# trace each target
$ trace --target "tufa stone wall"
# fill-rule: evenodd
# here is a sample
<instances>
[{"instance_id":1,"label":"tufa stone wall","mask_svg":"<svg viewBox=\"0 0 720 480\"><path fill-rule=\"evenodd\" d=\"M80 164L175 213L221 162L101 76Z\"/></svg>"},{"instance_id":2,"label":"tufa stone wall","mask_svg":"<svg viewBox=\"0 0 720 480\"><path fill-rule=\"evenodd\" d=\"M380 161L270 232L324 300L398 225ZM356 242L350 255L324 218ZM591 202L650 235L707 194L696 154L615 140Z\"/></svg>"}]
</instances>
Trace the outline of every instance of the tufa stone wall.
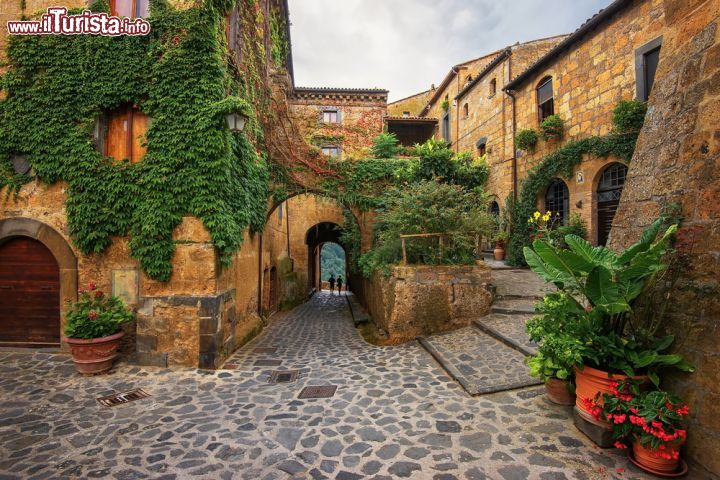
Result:
<instances>
[{"instance_id":1,"label":"tufa stone wall","mask_svg":"<svg viewBox=\"0 0 720 480\"><path fill-rule=\"evenodd\" d=\"M629 175L611 233L611 245L617 248L626 247L638 239L642 231L658 214L665 204L680 204L684 218L676 246L685 261L679 267L679 280L671 294L668 307L669 328L678 338L677 349L698 367L694 374L672 374L667 384L689 403L692 415L686 448L689 457L715 474L720 474L720 353L720 209L720 73L720 0L666 0L665 5L665 25L660 64L649 103L649 111L630 166Z\"/></svg>"},{"instance_id":2,"label":"tufa stone wall","mask_svg":"<svg viewBox=\"0 0 720 480\"><path fill-rule=\"evenodd\" d=\"M619 101L635 98L636 90L635 67L635 50L664 34L664 0L634 0L561 54L548 65L516 88L516 129L532 128L540 132L539 124L536 89L540 81L550 75L553 80L554 110L565 122L565 134L563 140L539 141L534 151L517 153L518 186L530 170L548 154L571 140L610 133L612 126L612 111ZM578 213L588 224L588 241L597 242L596 187L605 168L618 159L587 157L575 170L571 178L563 178L570 192L570 213ZM501 191L503 198L512 192L512 164L504 168L491 170L489 183L494 190ZM544 191L538 193L539 208L544 210ZM508 130L507 144L512 145L512 131Z\"/></svg>"},{"instance_id":3,"label":"tufa stone wall","mask_svg":"<svg viewBox=\"0 0 720 480\"><path fill-rule=\"evenodd\" d=\"M383 118L386 114L387 98L387 91L337 90L337 91L322 89L312 90L306 89L296 89L290 99L290 111L293 123L299 134L307 143L316 148L311 150L311 155L323 155L319 150L323 147L339 147L341 151L340 158L356 158L368 156L373 137L382 132L384 127ZM339 123L323 123L321 114L325 110L337 110L339 114Z\"/></svg>"},{"instance_id":4,"label":"tufa stone wall","mask_svg":"<svg viewBox=\"0 0 720 480\"><path fill-rule=\"evenodd\" d=\"M459 133L457 141L457 150L481 156L476 142L484 138L486 142L486 158L492 172L487 185L487 192L494 195L503 209L505 197L512 192L512 159L513 155L512 130L512 101L501 89L516 74L523 71L563 39L564 35L510 46L496 57L500 61L471 86L458 100L459 118ZM451 117L451 126L456 120ZM488 64L494 62L494 57Z\"/></svg>"},{"instance_id":5,"label":"tufa stone wall","mask_svg":"<svg viewBox=\"0 0 720 480\"><path fill-rule=\"evenodd\" d=\"M469 266L415 265L393 267L391 275L386 277L379 273L375 274L371 280L364 280L362 288L358 293L377 327L388 333L389 339L394 342L411 340L421 335L427 335L457 329L469 325L472 319L485 315L489 312L492 296L488 290L491 275L489 267L477 265Z\"/></svg>"},{"instance_id":6,"label":"tufa stone wall","mask_svg":"<svg viewBox=\"0 0 720 480\"><path fill-rule=\"evenodd\" d=\"M405 112L409 112L410 116L418 116L422 110L429 101L435 91L434 84L433 87L427 91L421 92L391 103L387 104L387 115L392 116L401 117Z\"/></svg>"}]
</instances>

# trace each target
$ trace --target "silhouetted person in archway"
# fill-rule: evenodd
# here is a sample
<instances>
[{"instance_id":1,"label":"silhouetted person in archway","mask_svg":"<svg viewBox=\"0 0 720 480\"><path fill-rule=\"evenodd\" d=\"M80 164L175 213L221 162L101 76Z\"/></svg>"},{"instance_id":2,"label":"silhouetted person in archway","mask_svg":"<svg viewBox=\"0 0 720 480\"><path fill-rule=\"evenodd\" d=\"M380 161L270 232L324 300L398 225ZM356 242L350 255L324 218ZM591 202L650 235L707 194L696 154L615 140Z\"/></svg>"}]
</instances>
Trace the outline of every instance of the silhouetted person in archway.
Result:
<instances>
[{"instance_id":1,"label":"silhouetted person in archway","mask_svg":"<svg viewBox=\"0 0 720 480\"><path fill-rule=\"evenodd\" d=\"M342 293L343 280L341 275L339 275L337 279L337 283L339 295Z\"/></svg>"},{"instance_id":2,"label":"silhouetted person in archway","mask_svg":"<svg viewBox=\"0 0 720 480\"><path fill-rule=\"evenodd\" d=\"M331 274L330 278L328 280L331 292L331 294L334 294L335 283L336 281L334 275Z\"/></svg>"}]
</instances>

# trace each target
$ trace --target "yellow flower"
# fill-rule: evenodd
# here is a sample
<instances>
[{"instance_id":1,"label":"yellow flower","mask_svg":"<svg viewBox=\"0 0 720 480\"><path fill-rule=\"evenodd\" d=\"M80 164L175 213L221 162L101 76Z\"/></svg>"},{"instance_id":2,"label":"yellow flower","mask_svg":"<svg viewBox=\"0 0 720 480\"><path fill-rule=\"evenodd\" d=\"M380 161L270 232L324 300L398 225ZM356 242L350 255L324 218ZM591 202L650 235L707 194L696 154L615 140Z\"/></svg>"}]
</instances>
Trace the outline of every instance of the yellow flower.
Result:
<instances>
[{"instance_id":1,"label":"yellow flower","mask_svg":"<svg viewBox=\"0 0 720 480\"><path fill-rule=\"evenodd\" d=\"M541 216L540 212L538 211L536 211L533 215L536 220Z\"/></svg>"},{"instance_id":2,"label":"yellow flower","mask_svg":"<svg viewBox=\"0 0 720 480\"><path fill-rule=\"evenodd\" d=\"M545 215L549 217L551 215L551 211L546 211Z\"/></svg>"},{"instance_id":3,"label":"yellow flower","mask_svg":"<svg viewBox=\"0 0 720 480\"><path fill-rule=\"evenodd\" d=\"M550 215L548 214L542 216L542 220L546 222L549 221L550 217Z\"/></svg>"}]
</instances>

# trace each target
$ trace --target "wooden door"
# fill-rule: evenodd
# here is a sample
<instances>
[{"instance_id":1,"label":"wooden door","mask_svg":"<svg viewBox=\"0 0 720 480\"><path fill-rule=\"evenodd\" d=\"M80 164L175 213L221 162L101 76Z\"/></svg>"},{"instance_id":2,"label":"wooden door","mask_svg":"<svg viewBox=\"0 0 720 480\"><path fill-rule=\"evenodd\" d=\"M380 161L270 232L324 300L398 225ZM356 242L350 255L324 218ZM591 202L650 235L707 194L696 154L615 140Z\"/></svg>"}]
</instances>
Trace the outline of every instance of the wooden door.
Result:
<instances>
[{"instance_id":1,"label":"wooden door","mask_svg":"<svg viewBox=\"0 0 720 480\"><path fill-rule=\"evenodd\" d=\"M17 237L0 244L0 344L19 346L55 346L60 344L60 281L58 264L53 255L42 243L28 237Z\"/></svg>"},{"instance_id":2,"label":"wooden door","mask_svg":"<svg viewBox=\"0 0 720 480\"><path fill-rule=\"evenodd\" d=\"M597 211L598 217L598 245L606 245L610 232L615 214L619 204L619 200L613 200L611 201L599 202Z\"/></svg>"}]
</instances>

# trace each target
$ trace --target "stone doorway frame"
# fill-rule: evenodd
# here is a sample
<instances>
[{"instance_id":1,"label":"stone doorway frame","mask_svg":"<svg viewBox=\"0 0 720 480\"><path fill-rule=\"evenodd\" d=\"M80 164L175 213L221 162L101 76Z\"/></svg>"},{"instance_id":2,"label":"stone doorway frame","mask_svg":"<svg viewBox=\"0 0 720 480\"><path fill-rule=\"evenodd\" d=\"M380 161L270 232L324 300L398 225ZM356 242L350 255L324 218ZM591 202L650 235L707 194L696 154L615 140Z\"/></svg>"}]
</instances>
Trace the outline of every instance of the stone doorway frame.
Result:
<instances>
[{"instance_id":1,"label":"stone doorway frame","mask_svg":"<svg viewBox=\"0 0 720 480\"><path fill-rule=\"evenodd\" d=\"M28 237L40 242L52 253L58 263L60 275L60 336L62 340L65 320L66 303L77 301L78 283L77 258L67 240L51 226L34 219L23 217L0 219L0 244L13 238L22 237ZM67 349L65 343L61 341L61 349Z\"/></svg>"}]
</instances>

